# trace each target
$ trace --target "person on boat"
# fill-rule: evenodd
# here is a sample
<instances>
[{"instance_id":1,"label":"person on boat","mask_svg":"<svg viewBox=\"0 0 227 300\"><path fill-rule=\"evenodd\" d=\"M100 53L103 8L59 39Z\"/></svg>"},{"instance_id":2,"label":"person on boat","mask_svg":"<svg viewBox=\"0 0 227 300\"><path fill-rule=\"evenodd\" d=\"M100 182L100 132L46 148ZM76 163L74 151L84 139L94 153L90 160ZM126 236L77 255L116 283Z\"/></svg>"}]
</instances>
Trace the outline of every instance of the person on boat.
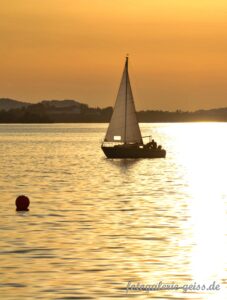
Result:
<instances>
[{"instance_id":1,"label":"person on boat","mask_svg":"<svg viewBox=\"0 0 227 300\"><path fill-rule=\"evenodd\" d=\"M151 147L155 149L157 149L157 144L154 140L153 138L151 142Z\"/></svg>"},{"instance_id":2,"label":"person on boat","mask_svg":"<svg viewBox=\"0 0 227 300\"><path fill-rule=\"evenodd\" d=\"M151 148L152 146L152 142L147 142L149 143L145 144L145 148Z\"/></svg>"}]
</instances>

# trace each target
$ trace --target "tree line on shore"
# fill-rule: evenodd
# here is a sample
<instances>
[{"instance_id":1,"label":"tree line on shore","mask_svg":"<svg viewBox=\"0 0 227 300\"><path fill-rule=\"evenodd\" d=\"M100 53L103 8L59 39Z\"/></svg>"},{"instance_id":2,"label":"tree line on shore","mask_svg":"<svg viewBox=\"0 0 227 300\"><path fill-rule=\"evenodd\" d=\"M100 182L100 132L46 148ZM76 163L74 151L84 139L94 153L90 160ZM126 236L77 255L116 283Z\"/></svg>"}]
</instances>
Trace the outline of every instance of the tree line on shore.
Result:
<instances>
[{"instance_id":1,"label":"tree line on shore","mask_svg":"<svg viewBox=\"0 0 227 300\"><path fill-rule=\"evenodd\" d=\"M0 110L0 123L90 123L96 123L109 122L113 111L113 107L99 108L92 108L85 104L82 104L74 106L56 107L47 103L42 102L37 104L33 104L26 107L17 108L6 110ZM210 121L227 122L227 108L218 108L220 109L200 110L192 112L178 110L173 112L167 111L156 111L152 110L140 111L137 113L138 121L141 122L187 122Z\"/></svg>"}]
</instances>

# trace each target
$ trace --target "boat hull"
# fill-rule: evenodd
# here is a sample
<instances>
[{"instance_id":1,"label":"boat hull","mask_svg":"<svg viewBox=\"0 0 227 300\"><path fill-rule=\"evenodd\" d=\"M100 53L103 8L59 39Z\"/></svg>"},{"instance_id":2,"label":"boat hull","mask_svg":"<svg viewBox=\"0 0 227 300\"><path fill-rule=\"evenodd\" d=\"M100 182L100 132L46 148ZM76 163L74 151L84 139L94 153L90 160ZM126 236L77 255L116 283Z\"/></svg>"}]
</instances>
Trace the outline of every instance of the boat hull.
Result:
<instances>
[{"instance_id":1,"label":"boat hull","mask_svg":"<svg viewBox=\"0 0 227 300\"><path fill-rule=\"evenodd\" d=\"M166 151L163 149L143 148L135 148L115 147L111 147L103 146L101 147L107 158L134 158L132 159L141 158L165 158L166 154Z\"/></svg>"}]
</instances>

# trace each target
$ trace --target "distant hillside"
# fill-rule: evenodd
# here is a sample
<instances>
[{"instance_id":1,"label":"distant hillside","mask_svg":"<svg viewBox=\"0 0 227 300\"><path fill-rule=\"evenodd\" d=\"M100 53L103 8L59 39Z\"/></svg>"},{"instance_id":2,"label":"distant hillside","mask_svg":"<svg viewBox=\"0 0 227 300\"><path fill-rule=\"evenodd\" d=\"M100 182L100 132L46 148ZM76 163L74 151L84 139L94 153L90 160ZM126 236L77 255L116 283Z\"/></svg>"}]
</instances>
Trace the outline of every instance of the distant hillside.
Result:
<instances>
[{"instance_id":1,"label":"distant hillside","mask_svg":"<svg viewBox=\"0 0 227 300\"><path fill-rule=\"evenodd\" d=\"M0 112L1 110L5 110L7 111L11 109L22 108L22 107L26 107L30 105L30 103L18 101L16 100L5 98L0 98Z\"/></svg>"},{"instance_id":2,"label":"distant hillside","mask_svg":"<svg viewBox=\"0 0 227 300\"><path fill-rule=\"evenodd\" d=\"M87 105L74 100L44 100L38 103L34 104L17 101L9 99L0 99L0 123L79 123L88 123L109 122L113 111L113 107L99 108L92 108ZM137 112L138 122L149 122L153 123L164 122L202 122L206 121L213 122L227 122L227 108L216 108L218 109L203 110L199 110L192 112L178 110L173 112L167 111L157 111L149 110Z\"/></svg>"},{"instance_id":3,"label":"distant hillside","mask_svg":"<svg viewBox=\"0 0 227 300\"><path fill-rule=\"evenodd\" d=\"M38 102L46 106L60 108L75 107L79 108L81 105L85 105L74 100L70 100L66 99L67 100L44 100L40 102ZM4 98L0 98L0 112L1 110L5 110L7 111L11 109L15 109L24 107L28 107L30 105L35 105L34 103L24 102L12 99Z\"/></svg>"},{"instance_id":4,"label":"distant hillside","mask_svg":"<svg viewBox=\"0 0 227 300\"><path fill-rule=\"evenodd\" d=\"M66 107L70 107L74 106L79 107L84 104L74 100L70 100L64 99L66 100L45 100L41 101L41 104L48 105L54 107L62 108Z\"/></svg>"},{"instance_id":5,"label":"distant hillside","mask_svg":"<svg viewBox=\"0 0 227 300\"><path fill-rule=\"evenodd\" d=\"M112 112L112 108L110 107L102 109L98 108L91 108L87 105L74 100L44 100L38 103L11 109L6 111L7 110L0 110L0 123L48 123L79 122L106 122L110 119Z\"/></svg>"}]
</instances>

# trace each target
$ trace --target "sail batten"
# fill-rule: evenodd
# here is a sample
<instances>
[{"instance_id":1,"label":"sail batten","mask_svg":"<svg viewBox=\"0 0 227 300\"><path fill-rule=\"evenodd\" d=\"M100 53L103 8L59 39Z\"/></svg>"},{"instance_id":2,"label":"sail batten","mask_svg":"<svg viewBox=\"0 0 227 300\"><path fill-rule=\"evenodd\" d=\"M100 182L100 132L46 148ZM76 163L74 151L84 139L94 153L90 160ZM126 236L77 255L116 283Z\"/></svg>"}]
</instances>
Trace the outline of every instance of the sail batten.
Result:
<instances>
[{"instance_id":1,"label":"sail batten","mask_svg":"<svg viewBox=\"0 0 227 300\"><path fill-rule=\"evenodd\" d=\"M134 101L131 87L128 72L128 59L127 57L121 81L114 108L110 123L105 137L105 142L114 142L118 141L127 144L134 143L143 144L142 138L140 130L137 119Z\"/></svg>"}]
</instances>

